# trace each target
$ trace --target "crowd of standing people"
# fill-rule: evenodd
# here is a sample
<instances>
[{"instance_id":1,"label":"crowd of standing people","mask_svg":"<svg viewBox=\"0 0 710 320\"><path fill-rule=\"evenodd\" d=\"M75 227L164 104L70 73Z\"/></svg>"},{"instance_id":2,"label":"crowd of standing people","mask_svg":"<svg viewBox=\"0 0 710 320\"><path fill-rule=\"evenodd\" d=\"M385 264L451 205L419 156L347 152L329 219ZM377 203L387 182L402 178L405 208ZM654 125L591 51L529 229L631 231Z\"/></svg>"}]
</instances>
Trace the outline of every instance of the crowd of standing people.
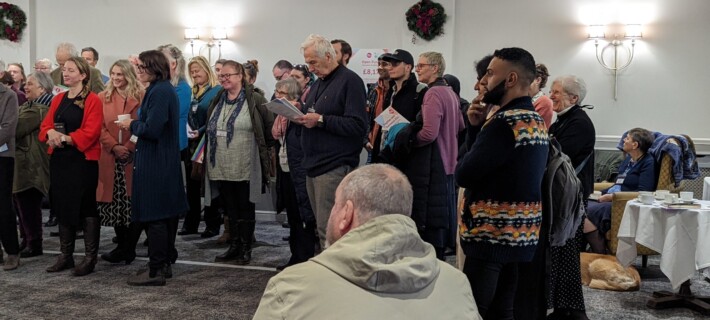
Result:
<instances>
[{"instance_id":1,"label":"crowd of standing people","mask_svg":"<svg viewBox=\"0 0 710 320\"><path fill-rule=\"evenodd\" d=\"M132 263L141 232L147 232L149 265L126 280L130 285L165 285L179 254L175 247L176 235L197 234L201 219L205 220L204 238L218 236L224 223L223 241L230 247L214 261L249 265L254 251L257 198L277 184L277 209L287 211L291 257L279 270L307 261L325 251L340 238L329 234L334 212L356 204L338 201L339 184L358 166L364 149L368 154L368 162L393 165L412 191L406 210L416 234L433 248L430 253L441 261L457 250L457 237L466 256L462 272L467 276L478 311L484 319L507 319L525 312L515 290L525 279L519 269L535 260L538 246L545 246L542 224L541 185L551 138L557 139L576 167L581 164L585 198L591 191L595 129L580 104L586 93L583 80L570 76L554 80L549 98L542 93L550 72L521 47L500 49L476 63L478 96L470 103L461 98L458 78L446 72L446 61L440 52L425 52L416 57L401 48L378 57L379 81L366 87L361 78L346 66L353 54L349 43L311 34L300 46L305 64L277 61L272 70L276 85L272 97L254 85L259 71L259 61L218 60L213 66L201 55L187 60L178 48L169 44L112 63L107 77L95 68L99 52L90 47L79 51L69 42L58 45L55 58L59 67L51 71L45 58L36 62L35 72L25 76L21 64L0 65L0 74L11 83L0 88L0 235L6 252L5 271L19 267L19 259L42 255L42 198L47 198L58 225L61 252L47 273L71 269L76 277L91 274L100 258L111 263ZM581 288L553 277L550 305L566 315L585 319ZM290 118L267 110L266 102L275 99L285 100L304 114ZM116 248L98 256L100 226L114 228ZM553 259L568 262L578 258L578 242L569 242L567 247L552 249ZM85 254L80 264L74 261L75 240L83 231ZM379 120L386 113L400 115L402 120L395 126ZM555 274L567 274L566 263L554 265ZM17 239L16 216L19 220L21 242ZM462 190L463 200L457 205L458 189ZM577 240L584 238L580 224Z\"/></svg>"}]
</instances>

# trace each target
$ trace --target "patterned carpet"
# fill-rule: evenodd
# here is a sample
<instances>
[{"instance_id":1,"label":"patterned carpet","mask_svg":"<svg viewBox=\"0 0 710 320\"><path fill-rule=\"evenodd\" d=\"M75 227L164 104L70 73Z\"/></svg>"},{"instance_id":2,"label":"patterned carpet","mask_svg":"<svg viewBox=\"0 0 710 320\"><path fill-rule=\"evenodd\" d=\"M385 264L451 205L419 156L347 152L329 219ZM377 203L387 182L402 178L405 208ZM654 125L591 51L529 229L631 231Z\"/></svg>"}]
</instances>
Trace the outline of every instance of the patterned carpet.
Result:
<instances>
[{"instance_id":1,"label":"patterned carpet","mask_svg":"<svg viewBox=\"0 0 710 320\"><path fill-rule=\"evenodd\" d=\"M213 264L214 257L227 249L225 245L216 245L215 238L203 239L197 235L177 236L177 245L180 255L178 263L173 267L174 276L165 287L131 287L126 284L126 277L144 267L147 258L140 258L129 265L114 265L101 261L93 274L80 278L74 277L67 271L56 274L45 273L44 269L53 263L58 252L58 238L48 236L49 231L55 231L57 227L45 229L45 254L39 257L22 259L20 269L10 272L0 272L0 319L251 319L268 279L275 274L274 267L287 262L289 255L288 244L281 239L289 233L278 221L258 221L256 235L260 245L254 249L252 264L247 267ZM584 288L589 319L708 319L697 313L686 309L654 310L646 308L646 302L654 290L670 290L669 282L658 268L659 259L651 257L648 268L640 268L640 258L637 262L643 281L640 291L621 293ZM693 281L692 290L697 294L710 296L710 285L698 275ZM101 252L106 252L113 248L111 241L114 231L110 228L102 228ZM80 261L83 250L83 241L78 239L76 258ZM146 248L139 244L139 254L145 254Z\"/></svg>"}]
</instances>

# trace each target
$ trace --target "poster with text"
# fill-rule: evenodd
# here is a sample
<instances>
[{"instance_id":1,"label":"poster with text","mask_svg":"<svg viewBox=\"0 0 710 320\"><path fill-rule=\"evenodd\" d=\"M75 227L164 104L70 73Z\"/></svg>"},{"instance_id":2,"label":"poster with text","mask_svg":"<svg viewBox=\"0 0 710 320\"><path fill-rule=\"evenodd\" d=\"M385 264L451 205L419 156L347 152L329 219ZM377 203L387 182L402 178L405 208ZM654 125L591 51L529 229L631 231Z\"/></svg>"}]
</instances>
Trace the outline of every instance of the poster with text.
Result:
<instances>
[{"instance_id":1,"label":"poster with text","mask_svg":"<svg viewBox=\"0 0 710 320\"><path fill-rule=\"evenodd\" d=\"M392 51L389 49L353 49L353 54L348 65L348 68L357 73L364 81L365 85L377 82L379 77L377 70L377 64L378 66L377 58L382 54Z\"/></svg>"}]
</instances>

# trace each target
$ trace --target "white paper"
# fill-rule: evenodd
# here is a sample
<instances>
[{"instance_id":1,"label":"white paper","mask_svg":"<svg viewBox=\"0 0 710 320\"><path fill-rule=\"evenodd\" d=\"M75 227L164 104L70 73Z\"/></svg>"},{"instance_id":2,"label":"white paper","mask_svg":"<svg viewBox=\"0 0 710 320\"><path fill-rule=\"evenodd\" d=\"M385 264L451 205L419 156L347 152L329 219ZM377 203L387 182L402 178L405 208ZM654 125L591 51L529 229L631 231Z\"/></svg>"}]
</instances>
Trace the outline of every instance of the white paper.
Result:
<instances>
[{"instance_id":1,"label":"white paper","mask_svg":"<svg viewBox=\"0 0 710 320\"><path fill-rule=\"evenodd\" d=\"M52 94L56 96L57 95L60 93L67 91L69 88L65 86L61 85L55 85L52 91Z\"/></svg>"},{"instance_id":2,"label":"white paper","mask_svg":"<svg viewBox=\"0 0 710 320\"><path fill-rule=\"evenodd\" d=\"M4 152L8 150L9 148L7 144L8 143L4 144L1 146L0 147L0 152Z\"/></svg>"},{"instance_id":3,"label":"white paper","mask_svg":"<svg viewBox=\"0 0 710 320\"><path fill-rule=\"evenodd\" d=\"M294 106L286 99L281 98L279 99L275 99L265 104L268 110L277 114L285 117L290 120L294 120L298 117L305 116L299 109Z\"/></svg>"},{"instance_id":4,"label":"white paper","mask_svg":"<svg viewBox=\"0 0 710 320\"><path fill-rule=\"evenodd\" d=\"M389 107L382 111L382 112L379 116L375 118L375 122L381 126L383 131L387 131L396 124L403 123L407 124L410 122L405 118L398 112L392 107Z\"/></svg>"}]
</instances>

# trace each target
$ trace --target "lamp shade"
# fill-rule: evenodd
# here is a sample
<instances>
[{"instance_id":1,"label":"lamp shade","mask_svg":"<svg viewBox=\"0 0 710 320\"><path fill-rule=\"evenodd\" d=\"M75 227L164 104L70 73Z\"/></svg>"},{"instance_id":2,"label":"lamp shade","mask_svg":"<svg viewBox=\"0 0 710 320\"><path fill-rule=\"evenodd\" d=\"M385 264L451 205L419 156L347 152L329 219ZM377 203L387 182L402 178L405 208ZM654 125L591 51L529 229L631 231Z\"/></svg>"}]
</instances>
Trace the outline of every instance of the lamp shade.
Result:
<instances>
[{"instance_id":1,"label":"lamp shade","mask_svg":"<svg viewBox=\"0 0 710 320\"><path fill-rule=\"evenodd\" d=\"M642 38L642 26L639 24L627 24L625 27L625 38L632 38L630 39L638 38Z\"/></svg>"},{"instance_id":2,"label":"lamp shade","mask_svg":"<svg viewBox=\"0 0 710 320\"><path fill-rule=\"evenodd\" d=\"M605 29L606 29L604 25L589 25L588 28L588 38L591 39L604 39L605 37Z\"/></svg>"},{"instance_id":3,"label":"lamp shade","mask_svg":"<svg viewBox=\"0 0 710 320\"><path fill-rule=\"evenodd\" d=\"M186 28L184 31L184 39L188 40L192 40L199 39L199 33L197 29L195 28Z\"/></svg>"},{"instance_id":4,"label":"lamp shade","mask_svg":"<svg viewBox=\"0 0 710 320\"><path fill-rule=\"evenodd\" d=\"M212 38L215 40L223 40L227 39L227 30L224 28L214 28L212 32Z\"/></svg>"}]
</instances>

